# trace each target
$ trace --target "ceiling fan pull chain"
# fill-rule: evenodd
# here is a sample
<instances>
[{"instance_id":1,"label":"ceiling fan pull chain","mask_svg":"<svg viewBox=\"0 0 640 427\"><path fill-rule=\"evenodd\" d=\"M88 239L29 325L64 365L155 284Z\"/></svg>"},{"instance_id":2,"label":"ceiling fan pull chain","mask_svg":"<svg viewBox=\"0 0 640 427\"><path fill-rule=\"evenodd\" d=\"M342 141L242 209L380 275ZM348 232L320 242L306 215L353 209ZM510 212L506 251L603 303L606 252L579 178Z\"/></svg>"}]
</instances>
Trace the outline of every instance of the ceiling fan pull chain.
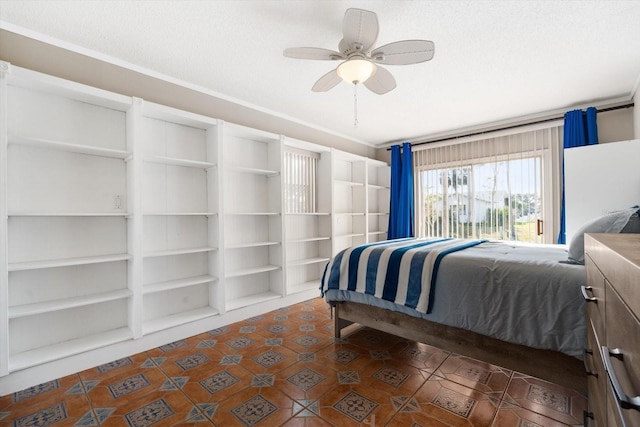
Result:
<instances>
[{"instance_id":1,"label":"ceiling fan pull chain","mask_svg":"<svg viewBox=\"0 0 640 427\"><path fill-rule=\"evenodd\" d=\"M357 84L354 84L354 127L357 128L358 126L358 119L357 100Z\"/></svg>"}]
</instances>

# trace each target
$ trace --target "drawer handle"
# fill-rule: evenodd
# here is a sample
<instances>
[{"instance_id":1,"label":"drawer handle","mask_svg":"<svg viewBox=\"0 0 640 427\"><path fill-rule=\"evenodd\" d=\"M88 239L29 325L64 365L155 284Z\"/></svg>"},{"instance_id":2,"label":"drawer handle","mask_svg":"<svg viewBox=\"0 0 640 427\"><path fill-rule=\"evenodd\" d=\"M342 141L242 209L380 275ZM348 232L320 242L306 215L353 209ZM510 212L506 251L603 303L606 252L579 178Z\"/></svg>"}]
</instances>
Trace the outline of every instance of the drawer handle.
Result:
<instances>
[{"instance_id":1,"label":"drawer handle","mask_svg":"<svg viewBox=\"0 0 640 427\"><path fill-rule=\"evenodd\" d=\"M615 373L611 360L611 355L621 359L623 358L623 353L619 348L610 349L605 346L602 346L603 351L605 367L611 384L617 399L621 407L627 409L634 408L632 409L640 410L640 396L629 397L624 393Z\"/></svg>"},{"instance_id":2,"label":"drawer handle","mask_svg":"<svg viewBox=\"0 0 640 427\"><path fill-rule=\"evenodd\" d=\"M587 376L593 376L597 378L599 373L590 371L589 367L587 365L587 358L586 356L588 355L592 356L593 354L593 350L584 348L584 351L583 362L585 370Z\"/></svg>"},{"instance_id":3,"label":"drawer handle","mask_svg":"<svg viewBox=\"0 0 640 427\"><path fill-rule=\"evenodd\" d=\"M589 297L587 293L587 291L592 291L594 287L590 286L586 286L582 285L581 287L581 291L584 299L588 302L597 302L597 298L595 297Z\"/></svg>"}]
</instances>

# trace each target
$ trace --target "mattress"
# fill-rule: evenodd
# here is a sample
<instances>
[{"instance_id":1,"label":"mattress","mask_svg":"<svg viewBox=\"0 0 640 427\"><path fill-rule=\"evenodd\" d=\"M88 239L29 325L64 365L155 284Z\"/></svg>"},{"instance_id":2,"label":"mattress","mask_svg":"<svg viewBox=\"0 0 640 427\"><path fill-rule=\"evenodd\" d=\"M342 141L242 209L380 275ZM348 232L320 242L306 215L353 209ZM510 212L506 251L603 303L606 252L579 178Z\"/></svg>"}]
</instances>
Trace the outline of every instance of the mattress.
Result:
<instances>
[{"instance_id":1,"label":"mattress","mask_svg":"<svg viewBox=\"0 0 640 427\"><path fill-rule=\"evenodd\" d=\"M440 259L435 280L432 284L421 283L420 286L432 286L431 293L432 303L428 313L380 297L362 290L362 286L349 285L345 280L335 289L330 289L328 273L323 279L321 287L327 301L352 301L400 312L441 324L461 328L502 340L535 348L558 351L582 359L586 336L584 301L579 288L587 283L585 266L566 263L568 251L564 245L547 245L500 241L486 241L465 249L449 253ZM422 239L406 239L404 244L413 245ZM347 265L341 273L346 274L349 269ZM363 263L357 268L364 268Z\"/></svg>"}]
</instances>

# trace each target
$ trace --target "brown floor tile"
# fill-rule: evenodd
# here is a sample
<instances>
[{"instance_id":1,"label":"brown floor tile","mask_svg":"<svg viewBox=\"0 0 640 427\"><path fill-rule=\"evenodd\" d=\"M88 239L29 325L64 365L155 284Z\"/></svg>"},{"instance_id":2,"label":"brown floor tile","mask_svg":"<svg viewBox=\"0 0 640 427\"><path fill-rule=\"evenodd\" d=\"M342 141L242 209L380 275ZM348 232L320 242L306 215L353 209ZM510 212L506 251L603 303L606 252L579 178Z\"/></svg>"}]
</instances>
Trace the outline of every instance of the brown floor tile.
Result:
<instances>
[{"instance_id":1,"label":"brown floor tile","mask_svg":"<svg viewBox=\"0 0 640 427\"><path fill-rule=\"evenodd\" d=\"M402 340L388 350L393 360L424 370L428 372L432 373L449 357L450 353L429 345L421 343L406 340Z\"/></svg>"},{"instance_id":2,"label":"brown floor tile","mask_svg":"<svg viewBox=\"0 0 640 427\"><path fill-rule=\"evenodd\" d=\"M322 418L335 425L340 426L352 426L371 425L371 422L375 420L375 425L385 425L392 417L396 410L394 402L390 400L388 395L375 389L356 384L357 385L342 385L335 388L321 397L319 400L319 414Z\"/></svg>"},{"instance_id":3,"label":"brown floor tile","mask_svg":"<svg viewBox=\"0 0 640 427\"><path fill-rule=\"evenodd\" d=\"M361 370L356 371L360 379L360 384L387 394L389 398L401 396L412 396L425 382L430 374L414 367L392 360L374 360Z\"/></svg>"},{"instance_id":4,"label":"brown floor tile","mask_svg":"<svg viewBox=\"0 0 640 427\"><path fill-rule=\"evenodd\" d=\"M298 415L290 419L281 426L283 427L332 427L333 425L328 422L317 416L304 414L305 415Z\"/></svg>"},{"instance_id":5,"label":"brown floor tile","mask_svg":"<svg viewBox=\"0 0 640 427\"><path fill-rule=\"evenodd\" d=\"M458 425L461 426L469 426L469 423L461 424L451 424L432 418L425 413L417 412L397 412L394 416L385 426L390 427L449 427ZM380 424L374 424L377 426Z\"/></svg>"},{"instance_id":6,"label":"brown floor tile","mask_svg":"<svg viewBox=\"0 0 640 427\"><path fill-rule=\"evenodd\" d=\"M435 376L431 376L413 397L418 411L429 417L443 422L452 426L490 426L497 410L498 401L481 392Z\"/></svg>"},{"instance_id":7,"label":"brown floor tile","mask_svg":"<svg viewBox=\"0 0 640 427\"><path fill-rule=\"evenodd\" d=\"M575 425L582 424L583 411L587 409L587 401L585 397L576 391L562 387L558 385L519 373L514 373L511 380L504 398L505 402L514 404L566 424Z\"/></svg>"},{"instance_id":8,"label":"brown floor tile","mask_svg":"<svg viewBox=\"0 0 640 427\"><path fill-rule=\"evenodd\" d=\"M203 415L200 409L195 406L183 393L177 390L171 391L157 391L146 395L136 400L132 400L125 404L116 408L100 425L104 427L123 426L127 427L136 426L144 427L154 425L170 426L182 423L198 418L206 420Z\"/></svg>"},{"instance_id":9,"label":"brown floor tile","mask_svg":"<svg viewBox=\"0 0 640 427\"><path fill-rule=\"evenodd\" d=\"M225 356L212 349L204 350L190 347L179 352L173 353L171 357L166 359L157 358L156 363L161 370L169 377L189 376L195 371L205 369L210 369L214 366L220 365Z\"/></svg>"},{"instance_id":10,"label":"brown floor tile","mask_svg":"<svg viewBox=\"0 0 640 427\"><path fill-rule=\"evenodd\" d=\"M0 426L22 426L51 425L55 423L56 426L73 426L87 415L91 413L91 407L84 393L79 394L49 394L48 398L36 397L30 398L29 404L19 402L1 411L5 414L0 421Z\"/></svg>"},{"instance_id":11,"label":"brown floor tile","mask_svg":"<svg viewBox=\"0 0 640 427\"><path fill-rule=\"evenodd\" d=\"M380 331L371 328L363 327L343 337L345 339L351 344L361 347L367 350L387 350L403 340L402 338Z\"/></svg>"},{"instance_id":12,"label":"brown floor tile","mask_svg":"<svg viewBox=\"0 0 640 427\"><path fill-rule=\"evenodd\" d=\"M493 422L492 427L501 427L523 426L555 427L563 427L567 425L515 405L503 402L500 407Z\"/></svg>"},{"instance_id":13,"label":"brown floor tile","mask_svg":"<svg viewBox=\"0 0 640 427\"><path fill-rule=\"evenodd\" d=\"M298 362L298 354L284 346L263 346L254 349L243 356L242 366L255 374L274 373L282 370Z\"/></svg>"},{"instance_id":14,"label":"brown floor tile","mask_svg":"<svg viewBox=\"0 0 640 427\"><path fill-rule=\"evenodd\" d=\"M98 379L103 380L113 376L120 375L125 372L136 371L146 364L149 364L149 357L146 353L142 352L107 363L82 371L79 374L83 381L94 380Z\"/></svg>"},{"instance_id":15,"label":"brown floor tile","mask_svg":"<svg viewBox=\"0 0 640 427\"><path fill-rule=\"evenodd\" d=\"M315 400L332 389L339 385L337 373L333 370L320 363L316 362L305 363L299 362L275 374L275 387L283 392L295 400Z\"/></svg>"},{"instance_id":16,"label":"brown floor tile","mask_svg":"<svg viewBox=\"0 0 640 427\"><path fill-rule=\"evenodd\" d=\"M509 383L512 371L500 367L455 354L451 354L435 372L435 375L477 390L496 398L500 400Z\"/></svg>"},{"instance_id":17,"label":"brown floor tile","mask_svg":"<svg viewBox=\"0 0 640 427\"><path fill-rule=\"evenodd\" d=\"M11 412L20 410L22 408L32 408L37 409L47 402L53 399L60 401L73 398L79 395L83 397L84 393L80 379L76 373L62 378L46 382L30 388L14 393L0 397L0 412Z\"/></svg>"},{"instance_id":18,"label":"brown floor tile","mask_svg":"<svg viewBox=\"0 0 640 427\"><path fill-rule=\"evenodd\" d=\"M150 357L171 358L174 354L183 352L190 348L198 348L198 344L202 341L202 334L186 338L152 349L145 351L149 358Z\"/></svg>"},{"instance_id":19,"label":"brown floor tile","mask_svg":"<svg viewBox=\"0 0 640 427\"><path fill-rule=\"evenodd\" d=\"M254 375L239 365L235 365L223 366L219 365L209 370L200 370L190 375L188 380L182 387L182 391L191 399L198 404L205 403L219 402L240 391L251 386Z\"/></svg>"},{"instance_id":20,"label":"brown floor tile","mask_svg":"<svg viewBox=\"0 0 640 427\"><path fill-rule=\"evenodd\" d=\"M89 390L87 394L93 407L117 407L138 399L146 395L168 387L175 388L174 384L170 382L166 375L159 368L147 368L137 371L130 370L122 372L118 375L112 376L96 384Z\"/></svg>"},{"instance_id":21,"label":"brown floor tile","mask_svg":"<svg viewBox=\"0 0 640 427\"><path fill-rule=\"evenodd\" d=\"M345 344L332 344L318 351L315 358L318 362L337 371L342 371L347 370L356 371L360 370L373 361L369 352L352 344L347 343Z\"/></svg>"},{"instance_id":22,"label":"brown floor tile","mask_svg":"<svg viewBox=\"0 0 640 427\"><path fill-rule=\"evenodd\" d=\"M310 353L315 352L332 344L333 340L329 338L325 335L321 334L316 331L304 332L297 330L295 332L285 337L283 344L286 347L298 353Z\"/></svg>"},{"instance_id":23,"label":"brown floor tile","mask_svg":"<svg viewBox=\"0 0 640 427\"><path fill-rule=\"evenodd\" d=\"M268 387L264 388L247 388L225 400L219 403L212 418L213 422L219 426L263 426L267 427L278 426L282 424L293 416L293 400L273 387Z\"/></svg>"}]
</instances>

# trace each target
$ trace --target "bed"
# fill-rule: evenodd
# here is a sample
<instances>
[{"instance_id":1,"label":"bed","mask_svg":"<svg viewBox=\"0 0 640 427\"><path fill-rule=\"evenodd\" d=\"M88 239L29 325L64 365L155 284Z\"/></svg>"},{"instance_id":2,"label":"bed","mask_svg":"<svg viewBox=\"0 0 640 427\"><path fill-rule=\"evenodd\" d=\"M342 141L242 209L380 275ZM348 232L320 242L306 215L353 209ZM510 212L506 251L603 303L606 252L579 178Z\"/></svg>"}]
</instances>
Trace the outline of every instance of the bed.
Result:
<instances>
[{"instance_id":1,"label":"bed","mask_svg":"<svg viewBox=\"0 0 640 427\"><path fill-rule=\"evenodd\" d=\"M372 327L407 338L545 379L579 390L586 390L586 377L582 359L586 336L584 305L581 290L586 281L585 266L568 261L567 247L563 245L546 245L499 241L427 238L408 238L362 245L345 249L329 261L321 282L321 292L334 311L336 337L340 338L343 328L352 323Z\"/></svg>"}]
</instances>

